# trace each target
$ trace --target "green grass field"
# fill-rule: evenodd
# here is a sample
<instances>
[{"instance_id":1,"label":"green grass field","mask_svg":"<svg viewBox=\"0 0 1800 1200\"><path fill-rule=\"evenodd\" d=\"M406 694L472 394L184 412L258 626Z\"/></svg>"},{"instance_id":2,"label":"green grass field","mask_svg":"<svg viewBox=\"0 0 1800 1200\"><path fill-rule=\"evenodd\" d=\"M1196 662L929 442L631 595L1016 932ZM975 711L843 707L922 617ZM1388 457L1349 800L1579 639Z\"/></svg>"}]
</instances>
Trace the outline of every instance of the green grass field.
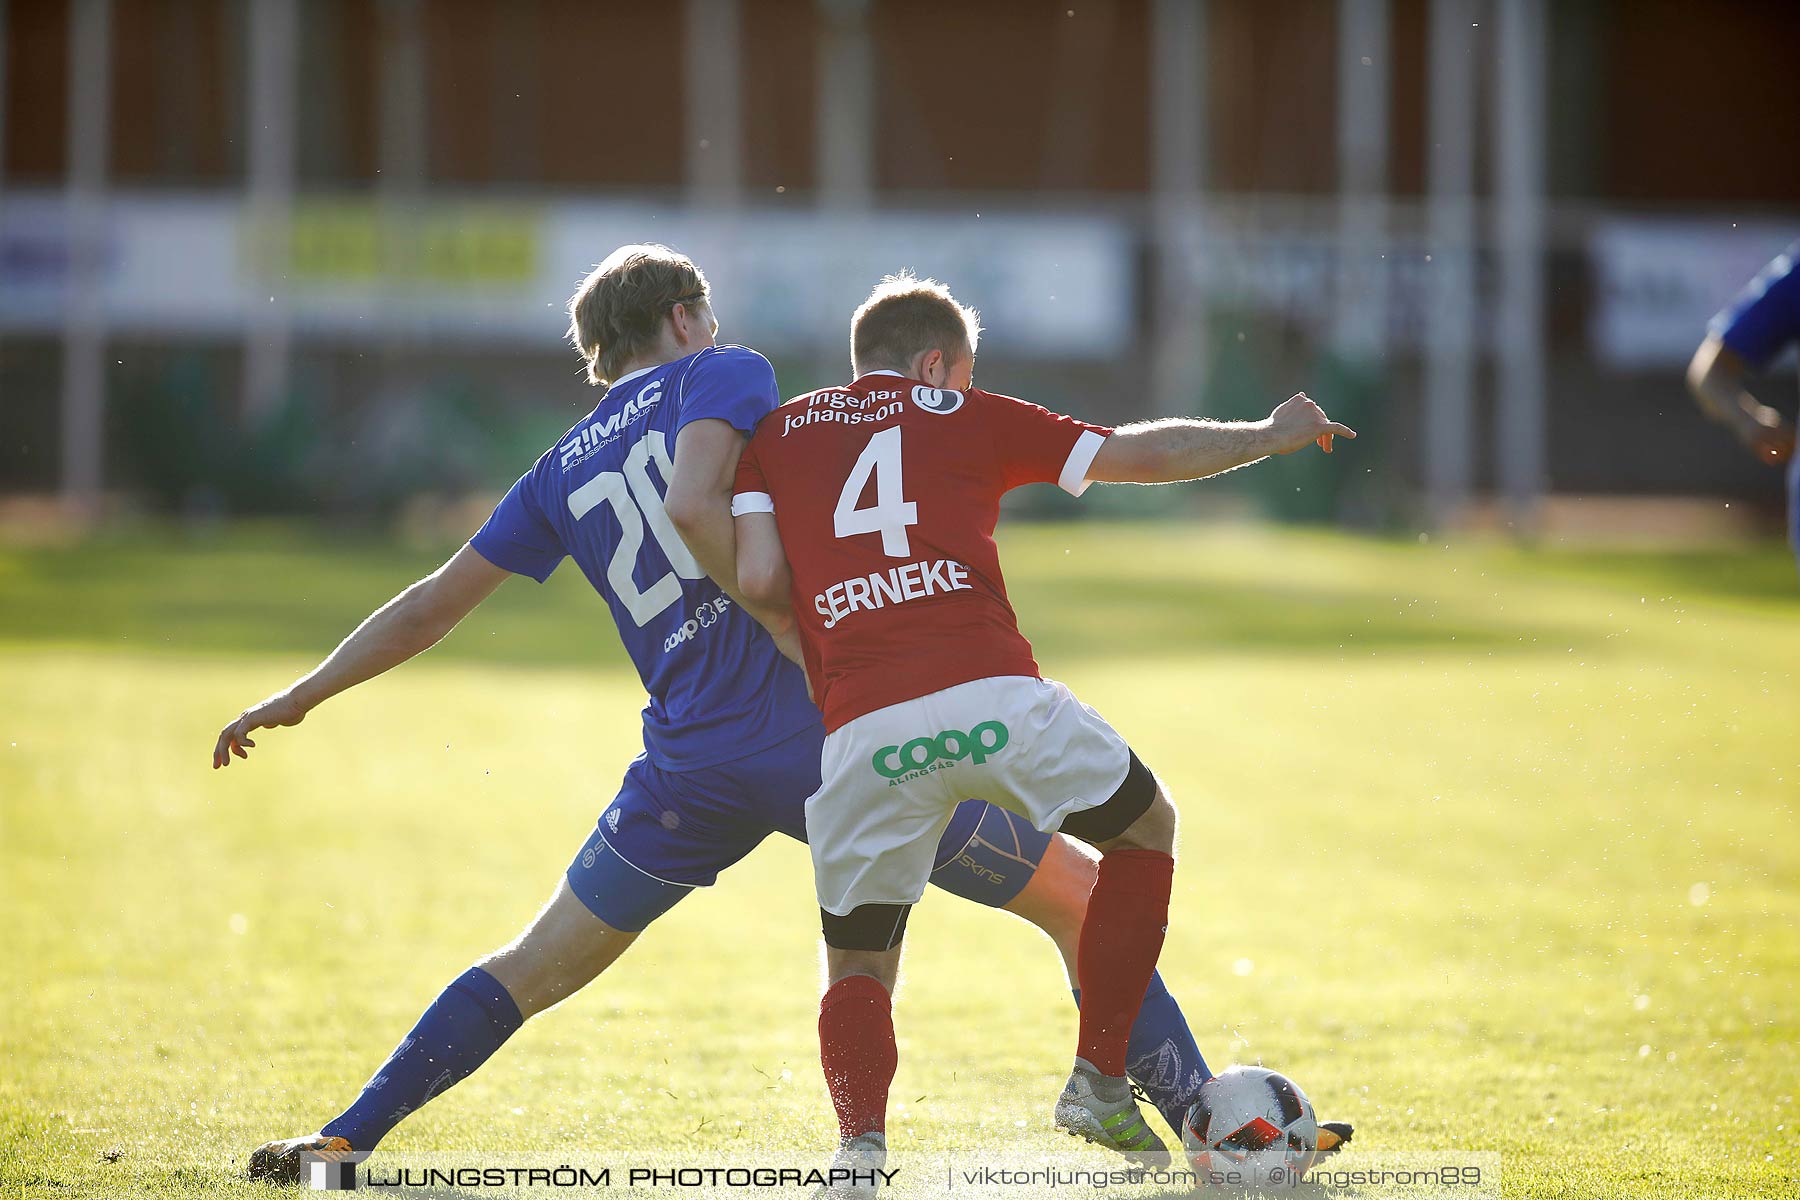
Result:
<instances>
[{"instance_id":1,"label":"green grass field","mask_svg":"<svg viewBox=\"0 0 1800 1200\"><path fill-rule=\"evenodd\" d=\"M1183 856L1163 967L1214 1066L1259 1060L1295 1075L1324 1112L1358 1121L1357 1152L1435 1148L1500 1151L1507 1195L1789 1197L1800 1194L1800 828L1800 590L1782 548L1686 555L1384 543L1289 532L1085 525L1013 527L1003 535L1014 599L1043 665L1111 718L1169 783L1183 811ZM247 703L282 685L442 552L248 526L197 544L154 532L71 548L0 550L0 1048L0 1195L269 1196L237 1175L255 1143L315 1128L345 1102L441 985L528 920L605 803L638 742L639 691L600 609L568 566L544 589L516 580L428 656L319 710L299 729L266 732L251 763L209 771L214 734ZM803 849L770 842L712 890L682 904L588 992L526 1027L488 1067L400 1127L391 1148L818 1150L834 1132L815 1057L816 925ZM896 1145L1065 1148L1047 1118L1073 1043L1074 1013L1050 944L1020 922L933 896L916 913L897 1011L902 1055L891 1134Z\"/></svg>"}]
</instances>

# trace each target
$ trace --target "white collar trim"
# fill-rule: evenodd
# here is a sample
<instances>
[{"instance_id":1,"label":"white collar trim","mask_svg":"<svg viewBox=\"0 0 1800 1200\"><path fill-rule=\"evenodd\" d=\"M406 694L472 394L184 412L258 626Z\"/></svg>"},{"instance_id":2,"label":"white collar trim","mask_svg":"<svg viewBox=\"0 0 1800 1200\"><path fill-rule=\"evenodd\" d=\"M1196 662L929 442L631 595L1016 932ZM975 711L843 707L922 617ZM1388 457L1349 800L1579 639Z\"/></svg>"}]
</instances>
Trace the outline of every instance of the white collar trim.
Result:
<instances>
[{"instance_id":1,"label":"white collar trim","mask_svg":"<svg viewBox=\"0 0 1800 1200\"><path fill-rule=\"evenodd\" d=\"M649 373L666 364L656 364L632 372L613 381L608 386L609 393L612 389L617 388L634 379Z\"/></svg>"}]
</instances>

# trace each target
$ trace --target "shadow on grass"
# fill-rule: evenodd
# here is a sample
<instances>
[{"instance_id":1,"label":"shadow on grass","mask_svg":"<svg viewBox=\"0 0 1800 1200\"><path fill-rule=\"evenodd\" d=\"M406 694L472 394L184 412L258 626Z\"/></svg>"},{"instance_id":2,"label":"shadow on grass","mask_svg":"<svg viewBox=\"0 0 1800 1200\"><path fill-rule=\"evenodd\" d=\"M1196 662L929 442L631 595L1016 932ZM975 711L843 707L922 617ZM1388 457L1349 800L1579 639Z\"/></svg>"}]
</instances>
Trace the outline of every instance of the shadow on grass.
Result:
<instances>
[{"instance_id":1,"label":"shadow on grass","mask_svg":"<svg viewBox=\"0 0 1800 1200\"><path fill-rule=\"evenodd\" d=\"M1601 651L1605 643L1592 632L1502 619L1427 599L1394 599L1393 592L1325 586L1306 587L1130 578L1125 580L1022 581L1012 592L1022 625L1036 648L1059 657L1093 653L1110 655L1315 654L1323 651L1377 649L1528 651L1546 643Z\"/></svg>"},{"instance_id":2,"label":"shadow on grass","mask_svg":"<svg viewBox=\"0 0 1800 1200\"><path fill-rule=\"evenodd\" d=\"M217 539L104 540L78 546L0 551L0 643L183 653L324 655L367 615L409 584L438 567L455 547L399 546L362 536L333 541L279 527L263 538L238 530ZM565 563L543 588L526 579L511 580L445 640L433 655L477 661L600 667L628 667L607 615L573 565Z\"/></svg>"},{"instance_id":3,"label":"shadow on grass","mask_svg":"<svg viewBox=\"0 0 1800 1200\"><path fill-rule=\"evenodd\" d=\"M1800 610L1800 571L1787 547L1763 546L1748 552L1740 548L1698 551L1666 551L1654 553L1611 550L1556 550L1522 551L1504 556L1504 562L1549 578L1603 584L1650 597L1717 601Z\"/></svg>"},{"instance_id":4,"label":"shadow on grass","mask_svg":"<svg viewBox=\"0 0 1800 1200\"><path fill-rule=\"evenodd\" d=\"M195 654L289 654L320 657L403 586L438 566L453 547L405 547L364 538L333 540L282 525L265 534L241 528L209 541L162 537L102 540L78 546L0 551L0 644ZM1417 594L1371 563L1370 584L1363 587L1157 575L1152 564L1129 565L1114 573L1065 573L1063 553L1021 549L1010 585L1023 628L1046 659L1194 654L1305 654L1372 649L1526 652L1544 644L1605 651L1593 630L1558 628ZM434 660L591 669L630 669L607 614L574 564L565 563L545 586L513 579L432 652Z\"/></svg>"}]
</instances>

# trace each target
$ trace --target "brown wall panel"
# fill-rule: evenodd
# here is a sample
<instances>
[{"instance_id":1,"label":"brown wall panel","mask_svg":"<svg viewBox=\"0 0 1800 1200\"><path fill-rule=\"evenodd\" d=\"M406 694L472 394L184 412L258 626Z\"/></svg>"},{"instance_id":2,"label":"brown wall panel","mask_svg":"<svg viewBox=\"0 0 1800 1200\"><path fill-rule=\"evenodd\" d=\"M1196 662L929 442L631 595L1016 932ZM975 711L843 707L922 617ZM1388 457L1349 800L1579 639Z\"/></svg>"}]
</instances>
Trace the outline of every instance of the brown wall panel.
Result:
<instances>
[{"instance_id":1,"label":"brown wall panel","mask_svg":"<svg viewBox=\"0 0 1800 1200\"><path fill-rule=\"evenodd\" d=\"M324 22L321 51L332 59L325 77L335 93L325 111L331 120L325 136L330 149L327 177L331 182L368 183L376 182L379 150L379 91L382 27L374 0L330 0L325 6L310 0L305 19ZM301 105L313 103L303 74Z\"/></svg>"},{"instance_id":2,"label":"brown wall panel","mask_svg":"<svg viewBox=\"0 0 1800 1200\"><path fill-rule=\"evenodd\" d=\"M535 5L500 6L481 0L434 0L424 7L421 32L426 46L426 74L430 116L429 175L435 180L477 184L489 182L494 178L492 125L505 119L499 102L493 50L502 32L498 27L504 21L527 20Z\"/></svg>"},{"instance_id":3,"label":"brown wall panel","mask_svg":"<svg viewBox=\"0 0 1800 1200\"><path fill-rule=\"evenodd\" d=\"M1429 23L1427 0L1395 0L1391 10L1390 44L1392 68L1390 79L1390 185L1397 196L1422 196L1426 185L1426 161Z\"/></svg>"},{"instance_id":4,"label":"brown wall panel","mask_svg":"<svg viewBox=\"0 0 1800 1200\"><path fill-rule=\"evenodd\" d=\"M65 170L69 40L69 17L67 0L39 0L26 4L13 3L6 6L6 179L8 183L58 181Z\"/></svg>"},{"instance_id":5,"label":"brown wall panel","mask_svg":"<svg viewBox=\"0 0 1800 1200\"><path fill-rule=\"evenodd\" d=\"M940 0L874 5L870 20L876 46L879 98L877 186L888 188L1141 190L1148 179L1147 5L1138 0L1073 5L1032 0L995 0L979 4Z\"/></svg>"},{"instance_id":6,"label":"brown wall panel","mask_svg":"<svg viewBox=\"0 0 1800 1200\"><path fill-rule=\"evenodd\" d=\"M1630 202L1695 202L1793 206L1800 203L1800 4L1793 0L1740 0L1699 5L1688 0L1632 0L1612 5L1607 26L1609 84L1604 90L1602 195Z\"/></svg>"},{"instance_id":7,"label":"brown wall panel","mask_svg":"<svg viewBox=\"0 0 1800 1200\"><path fill-rule=\"evenodd\" d=\"M122 184L196 185L225 183L234 176L235 157L228 143L228 120L232 110L247 103L239 88L243 70L228 71L227 54L240 58L245 54L243 22L235 22L228 34L225 7L216 0L114 0L112 30L113 70L111 175Z\"/></svg>"},{"instance_id":8,"label":"brown wall panel","mask_svg":"<svg viewBox=\"0 0 1800 1200\"><path fill-rule=\"evenodd\" d=\"M1225 191L1318 192L1335 187L1335 89L1336 5L1312 0L1222 0L1208 9L1210 156L1209 185Z\"/></svg>"},{"instance_id":9,"label":"brown wall panel","mask_svg":"<svg viewBox=\"0 0 1800 1200\"><path fill-rule=\"evenodd\" d=\"M540 19L543 162L541 181L555 187L591 187L677 186L685 171L682 138L684 92L682 4L672 3L643 4L624 0L545 0Z\"/></svg>"},{"instance_id":10,"label":"brown wall panel","mask_svg":"<svg viewBox=\"0 0 1800 1200\"><path fill-rule=\"evenodd\" d=\"M749 0L743 8L740 70L743 90L743 169L748 195L759 200L779 187L791 193L815 186L813 142L816 134L813 115L819 46L813 0Z\"/></svg>"}]
</instances>

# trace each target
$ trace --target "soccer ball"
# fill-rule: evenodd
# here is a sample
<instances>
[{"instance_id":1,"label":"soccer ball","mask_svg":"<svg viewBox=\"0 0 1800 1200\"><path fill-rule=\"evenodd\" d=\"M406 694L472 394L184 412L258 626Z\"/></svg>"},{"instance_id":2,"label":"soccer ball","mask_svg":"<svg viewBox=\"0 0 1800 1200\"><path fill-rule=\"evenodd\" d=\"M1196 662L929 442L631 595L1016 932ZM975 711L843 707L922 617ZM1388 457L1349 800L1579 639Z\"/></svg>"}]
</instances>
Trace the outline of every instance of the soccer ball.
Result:
<instances>
[{"instance_id":1,"label":"soccer ball","mask_svg":"<svg viewBox=\"0 0 1800 1200\"><path fill-rule=\"evenodd\" d=\"M1188 1160L1203 1182L1221 1188L1287 1189L1297 1186L1317 1147L1318 1131L1314 1107L1296 1085L1285 1076L1261 1067L1235 1066L1203 1083L1183 1122L1182 1141Z\"/></svg>"}]
</instances>

